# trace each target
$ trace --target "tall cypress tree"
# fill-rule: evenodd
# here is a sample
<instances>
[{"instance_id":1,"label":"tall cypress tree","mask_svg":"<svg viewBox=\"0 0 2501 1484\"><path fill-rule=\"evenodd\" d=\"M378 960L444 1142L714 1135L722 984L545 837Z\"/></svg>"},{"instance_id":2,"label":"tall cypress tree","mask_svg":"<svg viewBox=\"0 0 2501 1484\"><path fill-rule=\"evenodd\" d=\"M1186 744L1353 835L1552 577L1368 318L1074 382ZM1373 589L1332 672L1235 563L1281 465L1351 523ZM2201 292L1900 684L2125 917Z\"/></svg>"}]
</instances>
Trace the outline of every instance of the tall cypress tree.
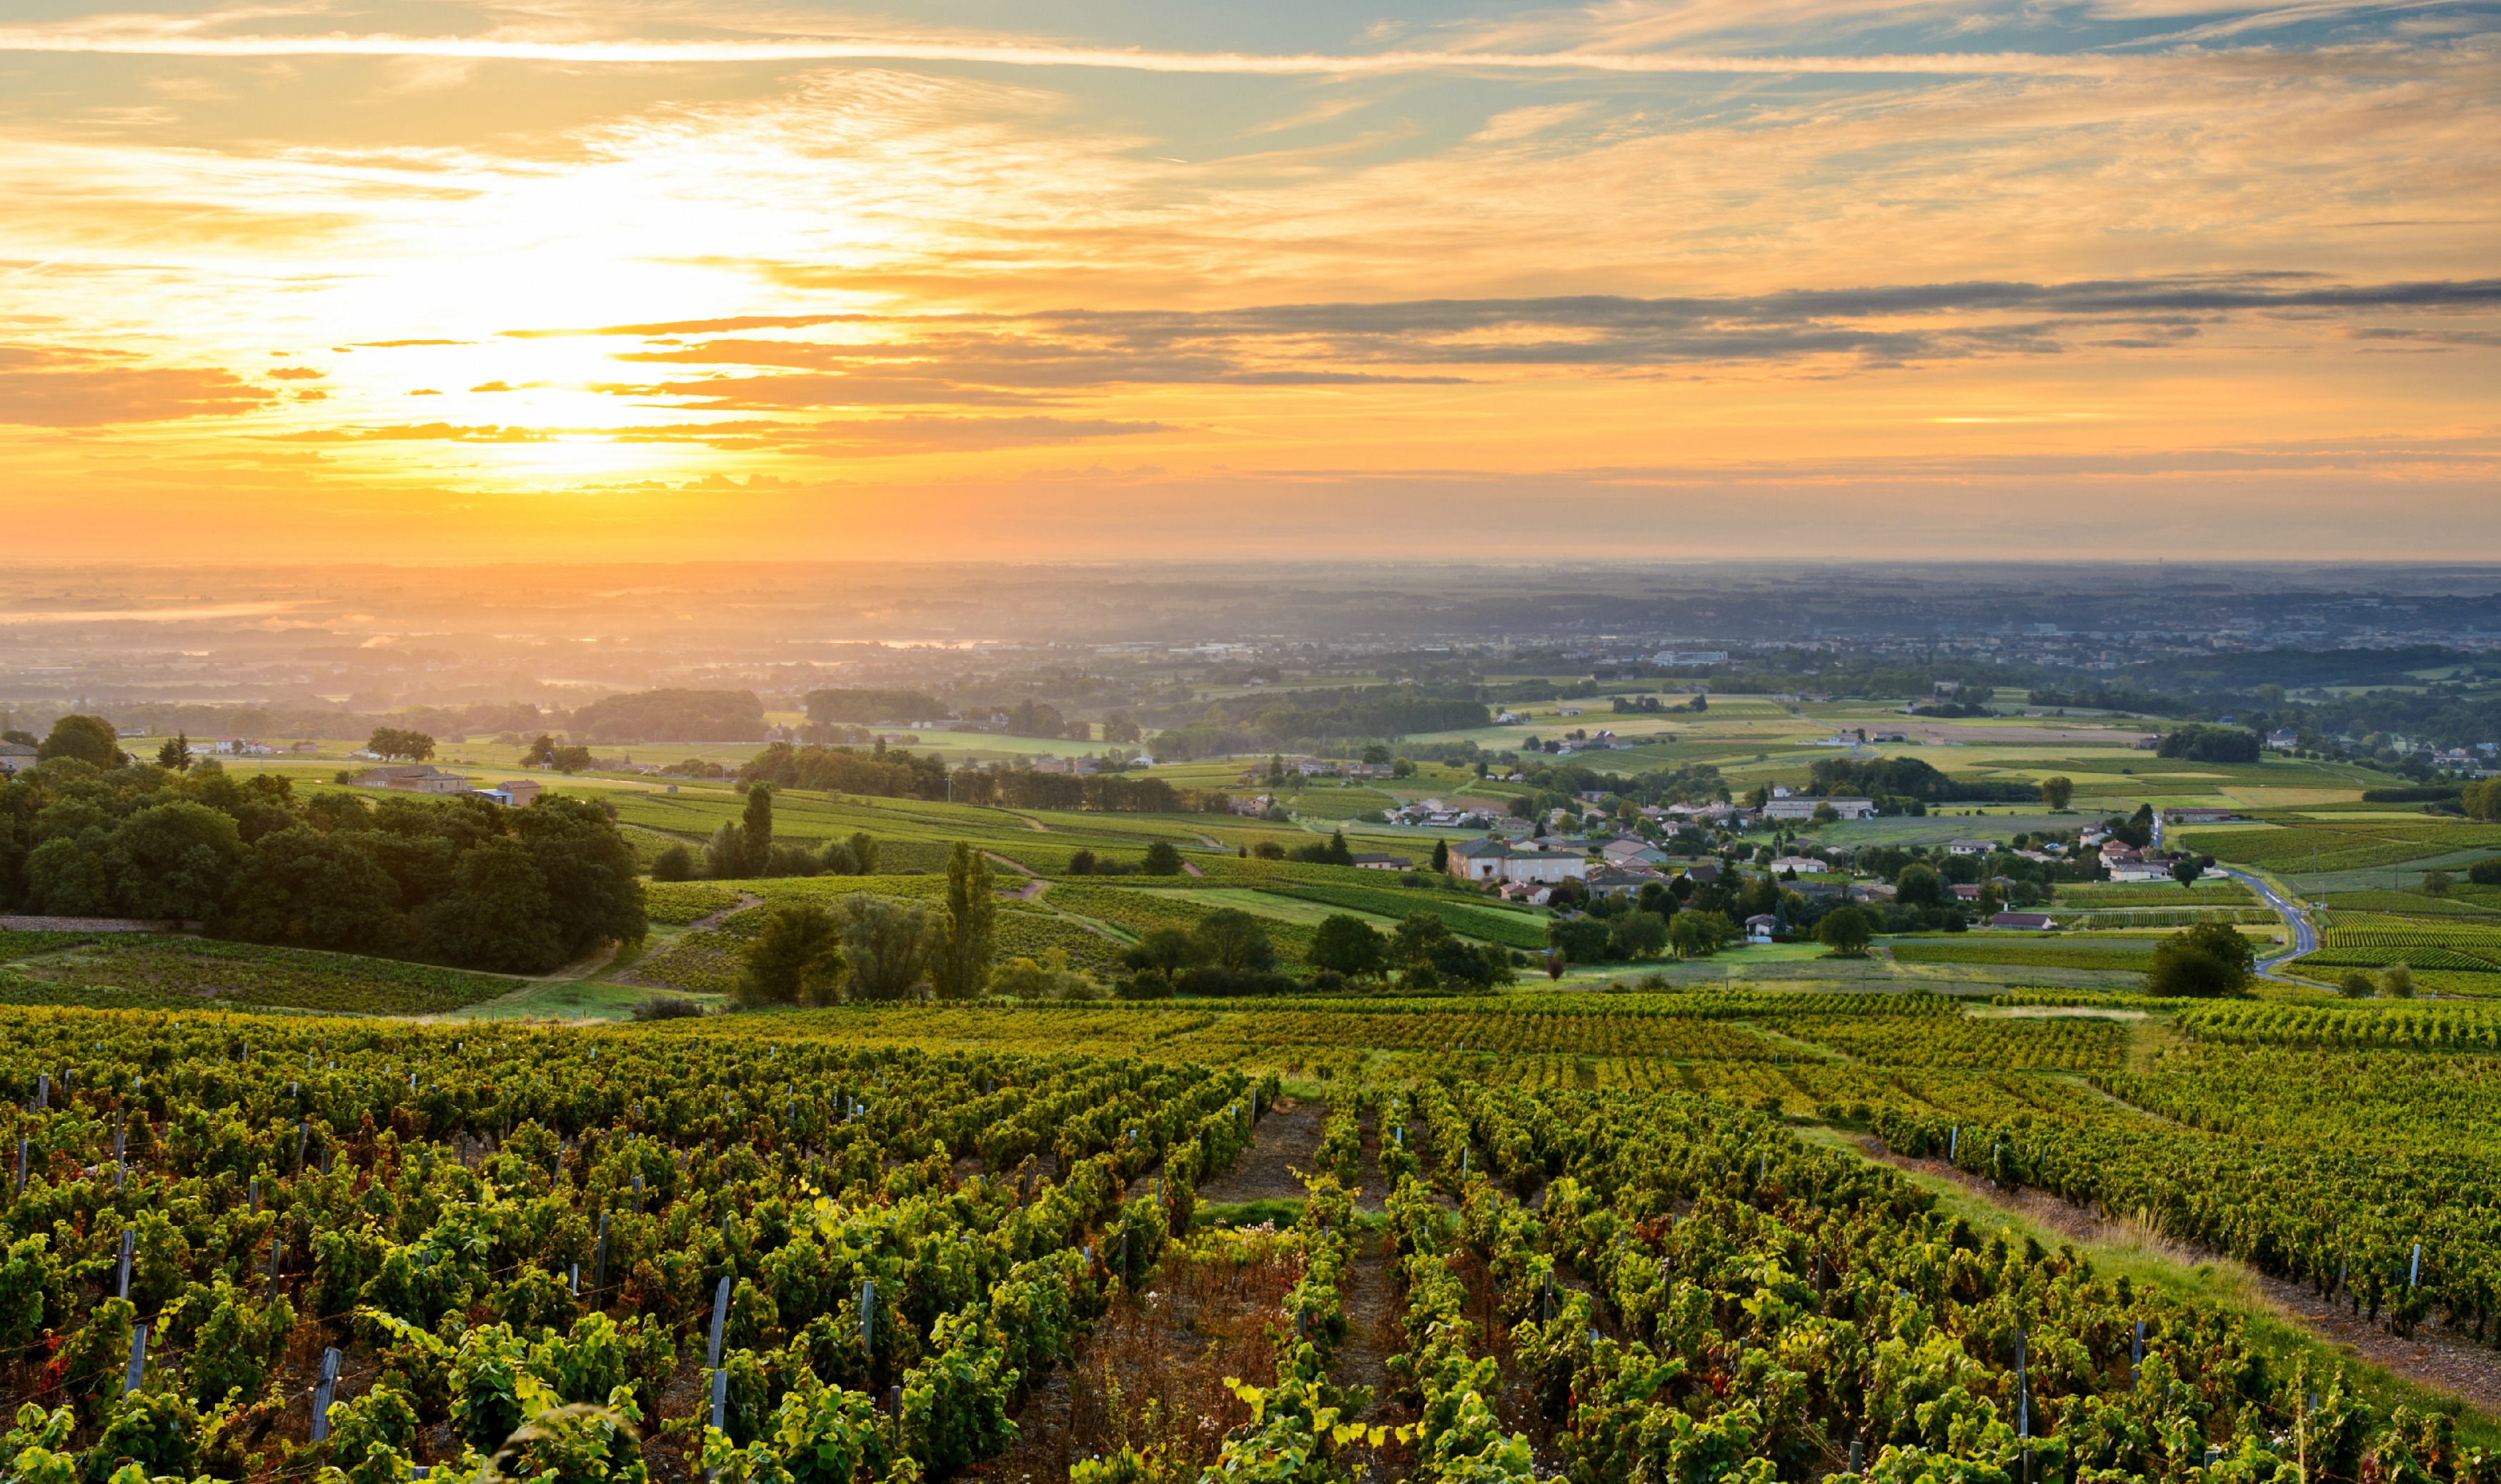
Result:
<instances>
[{"instance_id":1,"label":"tall cypress tree","mask_svg":"<svg viewBox=\"0 0 2501 1484\"><path fill-rule=\"evenodd\" d=\"M750 787L743 818L741 835L742 875L760 876L768 868L773 841L773 787L758 781Z\"/></svg>"},{"instance_id":2,"label":"tall cypress tree","mask_svg":"<svg viewBox=\"0 0 2501 1484\"><path fill-rule=\"evenodd\" d=\"M931 964L931 980L938 999L961 1000L976 998L985 988L994 958L996 906L991 871L983 852L970 843L958 841L950 857L943 938Z\"/></svg>"}]
</instances>

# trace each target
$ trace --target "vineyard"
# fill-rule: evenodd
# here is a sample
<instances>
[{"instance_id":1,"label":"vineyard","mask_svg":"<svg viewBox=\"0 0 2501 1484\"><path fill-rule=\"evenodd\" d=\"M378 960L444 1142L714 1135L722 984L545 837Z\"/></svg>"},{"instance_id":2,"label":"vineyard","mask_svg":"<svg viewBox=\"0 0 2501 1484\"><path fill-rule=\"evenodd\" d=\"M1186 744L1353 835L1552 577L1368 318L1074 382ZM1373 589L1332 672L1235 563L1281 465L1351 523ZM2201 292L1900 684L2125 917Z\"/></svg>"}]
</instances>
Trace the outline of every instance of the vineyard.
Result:
<instances>
[{"instance_id":1,"label":"vineyard","mask_svg":"<svg viewBox=\"0 0 2501 1484\"><path fill-rule=\"evenodd\" d=\"M1213 1231L1201 1195L1269 1138L1280 1084L1185 1059L917 1048L898 1010L759 1016L593 1033L338 1020L29 1011L0 1030L0 1077L25 1162L7 1207L7 1385L24 1406L0 1454L9 1478L329 1480L584 1483L927 1480L996 1460L1060 1458L1071 1481L1396 1478L1635 1484L1670 1480L2250 1478L2501 1478L2450 1414L2396 1406L2328 1362L2272 1353L2238 1315L1959 1219L1901 1173L1800 1135L1686 1073L1831 1077L1827 1092L1921 1085L1963 1110L1945 1123L1902 1098L1865 1114L1894 1145L2028 1182L2087 1180L2246 1245L2308 1231L2309 1206L2265 1202L2227 1135L2094 1115L2108 1101L2055 1079L1717 1054L1778 996L1729 997L1699 1012L1442 1014L1418 1006L1359 1018L1499 1060L1560 1040L1666 1074L1600 1092L1444 1076L1347 1088L1290 1150L1308 1190L1280 1228ZM2336 1230L2349 1286L2413 1324L2437 1306L2477 1326L2469 1193L2439 1184ZM1829 1002L1779 1018L1776 1035L1849 1043L1851 1057L1939 1061L1919 1039L1997 1038L2001 1056L2099 1056L2096 1026L1966 1020L1951 1005L1901 998L1874 1016ZM1125 1014L1184 1041L1208 1012L1017 1011L1078 1041ZM2399 1298L2387 1262L2409 1229L2443 1255ZM2464 1173L2458 1153L2399 1154L2407 1178ZM1185 1359L1197 1334L1225 1348L1227 1392ZM1293 1007L1248 1037L1344 1031ZM2166 1177L2127 1139L2161 1139L2188 1168ZM2315 1150L2298 1178L2365 1178ZM1623 1038L1703 1035L1663 1048Z\"/></svg>"},{"instance_id":2,"label":"vineyard","mask_svg":"<svg viewBox=\"0 0 2501 1484\"><path fill-rule=\"evenodd\" d=\"M379 958L147 934L76 935L17 934L13 938L48 940L17 946L17 961L0 971L0 992L19 1004L70 1003L161 1008L182 1006L281 1008L335 1012L437 1013L473 1006L512 992L519 981L511 978Z\"/></svg>"}]
</instances>

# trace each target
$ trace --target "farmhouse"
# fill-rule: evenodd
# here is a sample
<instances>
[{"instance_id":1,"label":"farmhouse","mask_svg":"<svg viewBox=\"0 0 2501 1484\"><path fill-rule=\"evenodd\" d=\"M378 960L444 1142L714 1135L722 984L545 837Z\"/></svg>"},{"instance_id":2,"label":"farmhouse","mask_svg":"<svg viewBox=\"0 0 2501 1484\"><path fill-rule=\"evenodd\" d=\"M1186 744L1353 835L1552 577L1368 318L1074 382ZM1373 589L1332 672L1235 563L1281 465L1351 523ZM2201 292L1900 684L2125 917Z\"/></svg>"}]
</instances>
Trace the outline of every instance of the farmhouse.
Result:
<instances>
[{"instance_id":1,"label":"farmhouse","mask_svg":"<svg viewBox=\"0 0 2501 1484\"><path fill-rule=\"evenodd\" d=\"M33 767L38 761L38 748L17 742L0 742L0 775L13 775L21 770Z\"/></svg>"},{"instance_id":2,"label":"farmhouse","mask_svg":"<svg viewBox=\"0 0 2501 1484\"><path fill-rule=\"evenodd\" d=\"M522 778L509 780L491 789L477 791L479 797L507 808L526 808L535 802L543 790L543 785L535 779Z\"/></svg>"},{"instance_id":3,"label":"farmhouse","mask_svg":"<svg viewBox=\"0 0 2501 1484\"><path fill-rule=\"evenodd\" d=\"M2017 911L2001 911L1991 917L1989 924L1992 928L2031 931L2048 931L2054 925L2049 913Z\"/></svg>"},{"instance_id":4,"label":"farmhouse","mask_svg":"<svg viewBox=\"0 0 2501 1484\"><path fill-rule=\"evenodd\" d=\"M1949 844L1950 853L1954 856L1984 856L1997 849L1996 841L1984 840L1953 840Z\"/></svg>"},{"instance_id":5,"label":"farmhouse","mask_svg":"<svg viewBox=\"0 0 2501 1484\"><path fill-rule=\"evenodd\" d=\"M356 783L360 786L433 795L464 794L472 791L469 779L463 775L444 771L429 764L401 764L369 769L357 776Z\"/></svg>"},{"instance_id":6,"label":"farmhouse","mask_svg":"<svg viewBox=\"0 0 2501 1484\"><path fill-rule=\"evenodd\" d=\"M1387 854L1366 853L1356 853L1351 856L1352 864L1359 869L1397 872L1406 872L1414 869L1414 863L1411 857Z\"/></svg>"},{"instance_id":7,"label":"farmhouse","mask_svg":"<svg viewBox=\"0 0 2501 1484\"><path fill-rule=\"evenodd\" d=\"M2234 810L2226 807L2169 808L2162 811L2166 824L2208 823L2227 820L2233 817Z\"/></svg>"},{"instance_id":8,"label":"farmhouse","mask_svg":"<svg viewBox=\"0 0 2501 1484\"><path fill-rule=\"evenodd\" d=\"M1543 849L1531 844L1515 849L1507 841L1478 840L1454 843L1450 850L1450 874L1474 881L1528 882L1549 884L1565 879L1585 879L1589 866L1584 855L1569 849Z\"/></svg>"}]
</instances>

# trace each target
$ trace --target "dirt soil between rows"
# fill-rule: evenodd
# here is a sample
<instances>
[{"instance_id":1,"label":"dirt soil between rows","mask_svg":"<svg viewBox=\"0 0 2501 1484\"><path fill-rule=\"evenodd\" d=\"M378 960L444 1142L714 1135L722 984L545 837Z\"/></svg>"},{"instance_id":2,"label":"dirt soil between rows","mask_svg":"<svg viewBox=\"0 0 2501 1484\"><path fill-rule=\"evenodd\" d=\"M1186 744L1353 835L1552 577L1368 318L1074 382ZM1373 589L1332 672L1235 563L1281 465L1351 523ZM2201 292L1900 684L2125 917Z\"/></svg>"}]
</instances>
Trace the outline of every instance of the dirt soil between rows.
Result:
<instances>
[{"instance_id":1,"label":"dirt soil between rows","mask_svg":"<svg viewBox=\"0 0 2501 1484\"><path fill-rule=\"evenodd\" d=\"M1234 1169L1199 1186L1196 1195L1201 1203L1230 1204L1264 1200L1302 1199L1308 1194L1290 1169L1312 1170L1327 1107L1319 1102L1281 1097L1255 1127L1251 1145L1238 1157Z\"/></svg>"},{"instance_id":2,"label":"dirt soil between rows","mask_svg":"<svg viewBox=\"0 0 2501 1484\"><path fill-rule=\"evenodd\" d=\"M2140 1248L2185 1267L2213 1265L2237 1270L2251 1291L2279 1315L2335 1350L2432 1391L2450 1396L2490 1417L2501 1412L2501 1353L2463 1336L2427 1331L2402 1336L2300 1284L2270 1277L2222 1255L2162 1237L2130 1219L2104 1216L2039 1190L2009 1192L1947 1164L1896 1155L1872 1137L1860 1142L1869 1157L1902 1170L1951 1181L2000 1209L2077 1241Z\"/></svg>"}]
</instances>

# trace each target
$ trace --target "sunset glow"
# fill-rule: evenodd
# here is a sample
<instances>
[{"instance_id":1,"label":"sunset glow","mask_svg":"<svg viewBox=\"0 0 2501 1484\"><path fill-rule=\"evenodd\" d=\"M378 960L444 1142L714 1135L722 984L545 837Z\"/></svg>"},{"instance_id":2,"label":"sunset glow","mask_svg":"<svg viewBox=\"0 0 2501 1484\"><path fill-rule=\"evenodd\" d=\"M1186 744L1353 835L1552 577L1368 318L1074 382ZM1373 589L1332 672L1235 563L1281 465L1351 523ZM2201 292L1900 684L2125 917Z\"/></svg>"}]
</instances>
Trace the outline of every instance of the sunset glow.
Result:
<instances>
[{"instance_id":1,"label":"sunset glow","mask_svg":"<svg viewBox=\"0 0 2501 1484\"><path fill-rule=\"evenodd\" d=\"M13 555L486 557L720 555L1020 557L1215 550L1409 554L2501 556L2501 17L2490 6L2126 0L2057 6L1611 1L1587 6L833 6L195 4L133 9L36 0L0 32L0 456Z\"/></svg>"}]
</instances>

